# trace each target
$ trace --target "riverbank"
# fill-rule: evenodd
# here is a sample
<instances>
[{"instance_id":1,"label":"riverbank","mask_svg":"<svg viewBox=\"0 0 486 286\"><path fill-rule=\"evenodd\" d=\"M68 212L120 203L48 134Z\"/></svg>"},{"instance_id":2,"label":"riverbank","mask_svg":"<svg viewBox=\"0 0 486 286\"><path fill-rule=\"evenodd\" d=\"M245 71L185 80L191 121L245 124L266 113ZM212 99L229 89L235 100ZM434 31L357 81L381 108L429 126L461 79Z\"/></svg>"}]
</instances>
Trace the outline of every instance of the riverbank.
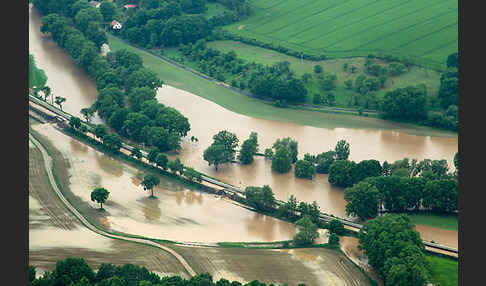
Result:
<instances>
[{"instance_id":1,"label":"riverbank","mask_svg":"<svg viewBox=\"0 0 486 286\"><path fill-rule=\"evenodd\" d=\"M146 51L128 44L124 41L108 34L108 40L111 51L126 49L139 55L142 59L145 66L151 69L163 80L165 84L187 91L211 101L229 110L244 115L264 119L281 121L321 128L334 128L338 127L347 128L381 129L401 131L411 134L449 137L457 136L457 133L437 129L413 124L393 122L375 118L338 113L336 112L345 112L334 109L330 113L323 109L318 111L308 109L308 107L303 107L298 109L284 108L279 108L269 104L264 104L261 100L241 94L211 81L202 78L191 72L176 66L164 60L160 56L156 56Z\"/></svg>"},{"instance_id":2,"label":"riverbank","mask_svg":"<svg viewBox=\"0 0 486 286\"><path fill-rule=\"evenodd\" d=\"M338 253L336 253L325 244L317 245L311 249L305 248L301 250L295 250L291 249L283 250L279 250L279 242L275 243L264 243L255 242L251 243L234 243L230 249L225 250L230 245L223 243L213 251L211 250L204 255L209 255L215 252L222 253L233 252L242 250L232 250L237 245L241 246L246 245L243 247L236 247L239 249L247 248L243 251L258 252L266 257L272 257L271 254L278 250L287 253L293 253L293 251L311 251L322 257L325 261L338 259L342 262L343 257ZM358 267L354 268L350 262L346 260L345 265L347 265L345 270L334 268L327 263L321 264L317 264L311 268L319 267L320 271L327 274L323 277L318 278L312 276L305 278L305 282L309 283L309 285L318 285L321 283L311 283L315 281L326 281L331 277L337 275L346 281L349 281L357 279L364 282L369 279L362 276ZM258 272L245 271L245 277L252 277L252 279L248 278L242 280L249 281L256 278L269 282L279 273L287 273L288 269L283 269L284 266L274 261L272 269L276 272L268 277ZM307 263L302 263L291 258L294 256L285 255L279 258L285 261L286 268L293 269L301 269L297 272L302 272L302 274L297 277L302 278L304 273L312 272ZM175 243L171 241L161 240L151 240L160 244L169 244L171 248L177 247L179 249L183 248L194 252L194 245L181 243ZM96 259L96 254L94 251L88 252L84 251L70 250L67 252L63 250L59 250L59 255L67 254L70 251L87 255L90 262ZM200 263L208 259L191 257L188 261L188 265L205 265ZM46 255L45 251L35 252L37 259ZM45 262L41 268L48 269L53 265ZM235 265L235 261L232 257L226 264ZM260 265L255 269L260 269L264 265L257 262L253 265ZM231 267L232 271L238 273L238 268ZM296 283L301 282L293 279L287 282ZM59 152L50 146L51 152ZM217 275L221 273L212 271L203 271L206 272L212 272ZM51 260L56 256L50 255L48 259ZM130 235L130 237L141 237L137 235ZM206 249L204 245L200 247L196 246L199 249L203 248ZM221 277L228 278L225 274ZM259 244L264 247L258 247ZM200 253L205 252L202 249ZM262 249L254 249L256 248L264 248ZM249 253L245 253L250 257ZM111 258L113 256L107 255Z\"/></svg>"}]
</instances>

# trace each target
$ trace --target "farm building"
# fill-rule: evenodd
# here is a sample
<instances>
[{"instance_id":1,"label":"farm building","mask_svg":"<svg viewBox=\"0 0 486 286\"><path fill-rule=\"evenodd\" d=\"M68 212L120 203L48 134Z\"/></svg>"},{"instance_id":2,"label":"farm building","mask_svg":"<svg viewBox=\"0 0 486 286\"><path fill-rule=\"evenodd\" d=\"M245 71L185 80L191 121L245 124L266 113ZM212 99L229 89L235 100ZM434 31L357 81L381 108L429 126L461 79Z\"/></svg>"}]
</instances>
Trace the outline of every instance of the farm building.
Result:
<instances>
[{"instance_id":1,"label":"farm building","mask_svg":"<svg viewBox=\"0 0 486 286\"><path fill-rule=\"evenodd\" d=\"M120 30L122 28L122 24L115 20L113 20L110 25L112 28L112 29L116 30Z\"/></svg>"},{"instance_id":2,"label":"farm building","mask_svg":"<svg viewBox=\"0 0 486 286\"><path fill-rule=\"evenodd\" d=\"M136 8L137 6L137 4L129 4L122 6L127 9L132 8Z\"/></svg>"},{"instance_id":3,"label":"farm building","mask_svg":"<svg viewBox=\"0 0 486 286\"><path fill-rule=\"evenodd\" d=\"M93 7L98 8L99 8L101 3L97 1L90 1L89 4L91 4Z\"/></svg>"}]
</instances>

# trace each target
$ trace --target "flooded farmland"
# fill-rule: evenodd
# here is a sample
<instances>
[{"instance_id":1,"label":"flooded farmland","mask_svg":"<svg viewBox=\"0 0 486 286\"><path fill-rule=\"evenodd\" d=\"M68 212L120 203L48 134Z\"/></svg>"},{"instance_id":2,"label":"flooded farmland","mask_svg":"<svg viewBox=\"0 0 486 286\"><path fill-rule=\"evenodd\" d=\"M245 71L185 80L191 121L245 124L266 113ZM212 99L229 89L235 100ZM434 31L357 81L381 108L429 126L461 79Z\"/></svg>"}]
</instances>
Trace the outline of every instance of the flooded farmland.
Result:
<instances>
[{"instance_id":1,"label":"flooded farmland","mask_svg":"<svg viewBox=\"0 0 486 286\"><path fill-rule=\"evenodd\" d=\"M442 136L432 136L414 135L413 131L397 127L396 131L381 129L333 128L317 128L289 123L248 117L227 110L214 103L190 93L164 85L157 93L157 99L166 105L174 107L189 119L191 130L187 137L195 136L199 139L199 143L193 143L186 139L179 157L183 163L228 183L241 187L267 184L271 186L277 198L285 200L293 193L299 201L317 201L323 212L345 217L345 202L343 198L343 189L331 186L327 180L327 175L317 175L313 181L295 178L292 172L285 174L271 173L270 162L259 156L249 167L235 164L223 166L217 172L202 159L202 153L212 142L212 136L223 129L236 133L241 142L248 138L251 131L257 132L261 152L268 147L278 138L291 137L299 142L299 159L306 153L314 154L331 150L339 139L346 139L351 145L350 159L357 161L365 159L374 159L391 162L405 157L414 158L446 159L452 169L452 159L457 149L458 138L447 133ZM92 170L82 167L73 167L77 175L73 180L81 197L95 206L90 200L88 188L109 182L116 189L124 190L121 201L131 201L129 205L110 203L105 208L113 207L109 212L112 218L101 220L107 227L118 228L122 231L136 229L138 234L138 223L144 222L143 230L147 234L166 235L157 227L150 226L154 222L195 227L195 222L182 219L169 205L173 203L181 207L189 206L204 216L198 218L198 223L215 223L222 211L228 213L230 220L234 217L245 218L240 221L246 229L247 238L268 241L290 236L293 230L276 220L270 220L253 213L243 214L238 211L234 213L227 210L228 203L200 193L196 193L173 186L162 186L172 191L156 191L158 202L146 198L147 194L136 186L136 170L128 171L105 156L92 154L86 146L73 141L64 149L81 154L86 153L93 162ZM52 88L53 94L67 97L62 109L80 117L80 109L91 105L96 99L97 94L94 82L75 66L70 56L47 37L40 33L40 17L35 10L29 9L29 52L34 55L39 68L44 69L48 78L47 84ZM200 233L201 237L183 237L191 241L204 241L206 236L218 235L215 233ZM444 242L457 241L457 230ZM225 232L224 228L228 226L222 217L219 223L222 228L219 232ZM127 213L134 207L138 210L130 213L133 217L129 218L120 215ZM441 241L434 233L430 233L430 240ZM271 230L263 234L255 235L261 228ZM172 235L176 236L180 234L174 226ZM422 228L421 233L430 231Z\"/></svg>"},{"instance_id":2,"label":"flooded farmland","mask_svg":"<svg viewBox=\"0 0 486 286\"><path fill-rule=\"evenodd\" d=\"M135 169L111 158L61 133L48 124L38 125L32 127L40 134L48 138L52 143L69 161L70 191L93 209L99 208L99 204L92 202L90 198L91 191L97 187L103 187L110 191L110 196L104 206L105 212L100 213L98 223L103 225L110 230L140 235L148 237L178 241L195 242L244 241L268 241L287 240L292 238L296 231L292 224L250 211L233 204L229 201L216 196L191 190L180 184L162 178L159 186L154 189L154 194L157 198L149 198L149 192L144 190L140 184L141 174Z\"/></svg>"}]
</instances>

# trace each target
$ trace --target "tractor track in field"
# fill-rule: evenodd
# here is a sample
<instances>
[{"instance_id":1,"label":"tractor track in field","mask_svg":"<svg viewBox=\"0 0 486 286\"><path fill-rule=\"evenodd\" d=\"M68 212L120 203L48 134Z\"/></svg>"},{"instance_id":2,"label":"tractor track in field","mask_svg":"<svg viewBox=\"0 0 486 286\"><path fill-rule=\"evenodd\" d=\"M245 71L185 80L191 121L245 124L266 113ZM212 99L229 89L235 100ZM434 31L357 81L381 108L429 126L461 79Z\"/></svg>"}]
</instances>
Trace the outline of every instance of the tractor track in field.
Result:
<instances>
[{"instance_id":1,"label":"tractor track in field","mask_svg":"<svg viewBox=\"0 0 486 286\"><path fill-rule=\"evenodd\" d=\"M131 237L124 236L122 235L109 233L99 229L93 225L73 206L70 203L64 196L57 184L52 171L52 159L49 155L46 150L33 135L29 133L29 139L41 153L44 163L44 167L47 173L49 181L53 189L60 200L77 219L85 226L92 231L98 234L106 237L139 243L156 247L169 253L177 259L183 266L190 276L195 276L197 274L183 257L179 253L168 247L155 242L148 239Z\"/></svg>"}]
</instances>

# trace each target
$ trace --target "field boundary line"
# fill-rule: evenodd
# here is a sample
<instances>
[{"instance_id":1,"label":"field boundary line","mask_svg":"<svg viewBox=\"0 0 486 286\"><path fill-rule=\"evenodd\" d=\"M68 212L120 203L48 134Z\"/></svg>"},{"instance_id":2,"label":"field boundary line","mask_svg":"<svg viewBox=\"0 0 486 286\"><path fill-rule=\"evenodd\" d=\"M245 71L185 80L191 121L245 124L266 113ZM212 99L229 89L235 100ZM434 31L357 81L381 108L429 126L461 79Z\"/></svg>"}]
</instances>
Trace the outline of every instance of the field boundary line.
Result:
<instances>
[{"instance_id":1,"label":"field boundary line","mask_svg":"<svg viewBox=\"0 0 486 286\"><path fill-rule=\"evenodd\" d=\"M388 37L393 36L400 32L405 31L414 27L418 25L421 25L430 21L441 17L451 12L452 11L448 10L447 11L441 14L435 16L431 18L425 19L425 20L418 23L416 23L390 33L386 34L381 37L380 38L369 41L356 47L358 49L364 47L369 44L375 42L375 41L384 39ZM399 48L397 48L393 48L390 50L395 50Z\"/></svg>"},{"instance_id":2,"label":"field boundary line","mask_svg":"<svg viewBox=\"0 0 486 286\"><path fill-rule=\"evenodd\" d=\"M361 18L357 21L355 21L346 25L340 26L335 29L324 34L321 34L317 37L312 38L303 42L301 42L302 44L310 42L319 38L327 35L334 32L338 31L343 28L345 28L353 24L358 23L368 18L373 17L377 15L386 11L392 10L403 5L407 4L409 3L404 2L399 5L387 8L386 9L372 15L368 16L364 18ZM408 16L409 14L403 16L402 17L394 18L394 20L400 19L400 18ZM415 13L417 11L415 11L411 13Z\"/></svg>"},{"instance_id":3,"label":"field boundary line","mask_svg":"<svg viewBox=\"0 0 486 286\"><path fill-rule=\"evenodd\" d=\"M416 10L396 18L388 19L382 22L378 22L376 25L368 26L354 33L349 35L349 39L356 35L361 34L365 31L381 26L387 25L396 21L404 19L414 14L423 9L416 9ZM381 39L391 35L395 35L400 32L411 28L415 26L420 25L431 20L442 16L442 15L452 12L448 10L442 14L438 15L431 18L427 18L419 22L414 22L413 24L401 29L392 31L379 38ZM323 47L325 49L333 46L342 40L339 40L334 42ZM432 7L439 6L444 3L440 1L431 6ZM363 44L355 48L358 49L363 46ZM377 41L375 40L369 42Z\"/></svg>"},{"instance_id":4,"label":"field boundary line","mask_svg":"<svg viewBox=\"0 0 486 286\"><path fill-rule=\"evenodd\" d=\"M167 252L177 259L183 266L190 276L198 275L196 273L182 256L172 249L168 247L155 242L146 238L140 238L130 237L120 234L113 234L100 229L88 221L64 196L58 187L51 168L52 164L52 159L43 145L29 132L29 139L41 153L44 164L44 169L47 173L50 184L58 197L71 212L85 226L92 231L100 235L114 239L120 239L156 247Z\"/></svg>"}]
</instances>

